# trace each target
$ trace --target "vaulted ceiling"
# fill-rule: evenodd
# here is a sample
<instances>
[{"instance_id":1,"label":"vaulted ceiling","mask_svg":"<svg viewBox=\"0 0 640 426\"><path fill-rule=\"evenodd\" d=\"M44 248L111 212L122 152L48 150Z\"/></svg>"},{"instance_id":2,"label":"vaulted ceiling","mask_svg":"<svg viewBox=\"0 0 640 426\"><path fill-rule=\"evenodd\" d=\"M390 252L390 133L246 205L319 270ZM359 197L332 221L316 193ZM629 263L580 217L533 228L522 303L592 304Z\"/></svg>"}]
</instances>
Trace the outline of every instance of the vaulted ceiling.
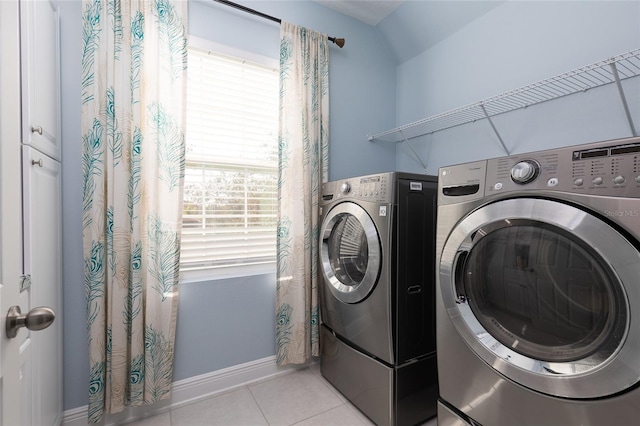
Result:
<instances>
[{"instance_id":1,"label":"vaulted ceiling","mask_svg":"<svg viewBox=\"0 0 640 426\"><path fill-rule=\"evenodd\" d=\"M475 0L460 1L442 0L428 0L416 1L394 0L313 0L320 4L373 26L379 34L383 42L398 64L405 62L443 40L504 2L505 1Z\"/></svg>"},{"instance_id":2,"label":"vaulted ceiling","mask_svg":"<svg viewBox=\"0 0 640 426\"><path fill-rule=\"evenodd\" d=\"M339 12L357 19L372 26L376 25L402 4L406 0L313 0L324 6L335 10Z\"/></svg>"}]
</instances>

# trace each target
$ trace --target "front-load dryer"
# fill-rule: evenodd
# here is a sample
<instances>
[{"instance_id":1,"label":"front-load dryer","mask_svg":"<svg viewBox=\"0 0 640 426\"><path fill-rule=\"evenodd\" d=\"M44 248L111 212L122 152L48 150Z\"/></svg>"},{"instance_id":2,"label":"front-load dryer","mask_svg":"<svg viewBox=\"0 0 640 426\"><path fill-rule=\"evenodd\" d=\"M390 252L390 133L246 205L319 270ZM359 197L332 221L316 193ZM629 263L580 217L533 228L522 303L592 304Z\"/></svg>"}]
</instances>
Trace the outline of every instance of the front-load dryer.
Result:
<instances>
[{"instance_id":1,"label":"front-load dryer","mask_svg":"<svg viewBox=\"0 0 640 426\"><path fill-rule=\"evenodd\" d=\"M424 175L392 172L346 179L323 184L321 194L320 264L321 348L321 370L323 375L356 406L378 425L413 425L436 414L437 382L435 347L435 231L437 177Z\"/></svg>"},{"instance_id":2,"label":"front-load dryer","mask_svg":"<svg viewBox=\"0 0 640 426\"><path fill-rule=\"evenodd\" d=\"M640 201L640 138L630 138L517 155L440 168L439 175L437 242L438 285L437 290L437 332L440 397L438 408L439 424L479 423L485 425L636 425L640 414Z\"/></svg>"}]
</instances>

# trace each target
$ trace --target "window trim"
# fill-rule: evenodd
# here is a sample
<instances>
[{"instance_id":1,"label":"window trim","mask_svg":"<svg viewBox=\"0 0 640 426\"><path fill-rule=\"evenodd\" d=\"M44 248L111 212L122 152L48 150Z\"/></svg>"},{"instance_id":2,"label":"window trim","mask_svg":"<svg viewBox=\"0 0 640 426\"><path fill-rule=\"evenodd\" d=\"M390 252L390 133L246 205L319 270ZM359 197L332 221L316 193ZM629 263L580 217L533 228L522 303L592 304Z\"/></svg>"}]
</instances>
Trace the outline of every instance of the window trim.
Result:
<instances>
[{"instance_id":1,"label":"window trim","mask_svg":"<svg viewBox=\"0 0 640 426\"><path fill-rule=\"evenodd\" d=\"M257 275L276 274L276 261L258 264L232 265L224 267L189 270L185 271L180 271L179 282L182 284L224 280L242 277L247 277ZM273 68L279 68L279 58L273 58L244 50L210 40L190 35L188 43L192 47L253 62L262 65Z\"/></svg>"},{"instance_id":2,"label":"window trim","mask_svg":"<svg viewBox=\"0 0 640 426\"><path fill-rule=\"evenodd\" d=\"M190 47L194 47L199 49L206 50L220 54L231 56L249 61L269 67L275 68L279 68L279 58L274 58L243 50L238 48L202 38L190 35L188 43Z\"/></svg>"}]
</instances>

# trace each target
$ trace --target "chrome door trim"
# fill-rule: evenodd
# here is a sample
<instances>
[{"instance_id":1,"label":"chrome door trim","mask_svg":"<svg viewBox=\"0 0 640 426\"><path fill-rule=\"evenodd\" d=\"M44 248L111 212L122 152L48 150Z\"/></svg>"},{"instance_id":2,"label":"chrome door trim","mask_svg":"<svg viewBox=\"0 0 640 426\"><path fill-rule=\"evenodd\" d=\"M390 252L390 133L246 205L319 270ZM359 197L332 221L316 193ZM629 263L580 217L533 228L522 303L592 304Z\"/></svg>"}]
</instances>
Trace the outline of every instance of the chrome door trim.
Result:
<instances>
[{"instance_id":1,"label":"chrome door trim","mask_svg":"<svg viewBox=\"0 0 640 426\"><path fill-rule=\"evenodd\" d=\"M377 228L368 213L360 206L352 202L343 202L332 208L327 214L322 224L320 235L320 256L323 274L326 285L334 297L346 303L356 303L366 298L376 285L381 268L381 248ZM367 268L361 282L355 286L345 285L336 276L331 267L328 250L328 240L337 221L342 215L350 215L356 218L364 230L368 246L368 255Z\"/></svg>"},{"instance_id":2,"label":"chrome door trim","mask_svg":"<svg viewBox=\"0 0 640 426\"><path fill-rule=\"evenodd\" d=\"M637 281L640 276L640 253L625 237L601 219L578 208L560 202L543 199L518 198L499 201L479 208L465 217L453 228L444 245L439 268L440 284L443 304L454 326L467 345L490 366L508 378L531 389L550 395L571 398L595 398L608 396L625 390L640 382L640 321L630 322L629 316L640 313L640 286ZM461 252L469 251L475 242L471 239L477 232L482 233L486 227L499 226L502 221L506 227L510 220L521 219L549 224L562 229L577 237L593 248L618 279L625 299L628 315L624 335L617 339L620 343L607 358L596 363L588 358L570 362L547 362L525 356L500 343L484 329L471 310L467 301L457 298L455 278L456 262Z\"/></svg>"}]
</instances>

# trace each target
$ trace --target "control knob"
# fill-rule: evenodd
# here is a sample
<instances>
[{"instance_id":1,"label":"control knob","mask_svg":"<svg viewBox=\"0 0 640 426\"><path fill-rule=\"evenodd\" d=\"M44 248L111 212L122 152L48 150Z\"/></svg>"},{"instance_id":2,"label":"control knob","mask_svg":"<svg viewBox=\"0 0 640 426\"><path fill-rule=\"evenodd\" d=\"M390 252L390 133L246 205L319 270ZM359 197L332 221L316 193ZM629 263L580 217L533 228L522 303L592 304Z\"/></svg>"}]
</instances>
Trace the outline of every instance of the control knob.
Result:
<instances>
[{"instance_id":1,"label":"control knob","mask_svg":"<svg viewBox=\"0 0 640 426\"><path fill-rule=\"evenodd\" d=\"M619 175L614 178L613 177L613 181L616 185L620 185L625 183L626 179L621 175Z\"/></svg>"},{"instance_id":2,"label":"control knob","mask_svg":"<svg viewBox=\"0 0 640 426\"><path fill-rule=\"evenodd\" d=\"M510 172L511 178L515 183L520 184L525 184L530 182L534 180L539 174L540 170L540 166L536 161L532 160L524 160L519 162L512 167Z\"/></svg>"},{"instance_id":3,"label":"control knob","mask_svg":"<svg viewBox=\"0 0 640 426\"><path fill-rule=\"evenodd\" d=\"M347 182L345 182L341 185L340 190L343 194L347 194L350 192L351 188L350 184Z\"/></svg>"}]
</instances>

